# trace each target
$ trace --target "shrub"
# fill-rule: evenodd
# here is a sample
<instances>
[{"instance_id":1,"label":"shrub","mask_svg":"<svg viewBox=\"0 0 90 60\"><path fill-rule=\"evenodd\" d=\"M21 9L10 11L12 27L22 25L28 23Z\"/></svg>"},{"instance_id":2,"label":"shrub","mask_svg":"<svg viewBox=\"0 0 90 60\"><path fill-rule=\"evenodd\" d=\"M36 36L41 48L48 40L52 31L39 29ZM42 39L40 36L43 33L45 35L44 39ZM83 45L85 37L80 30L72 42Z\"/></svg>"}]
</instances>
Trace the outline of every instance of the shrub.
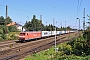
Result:
<instances>
[{"instance_id":1,"label":"shrub","mask_svg":"<svg viewBox=\"0 0 90 60\"><path fill-rule=\"evenodd\" d=\"M85 30L83 34L83 36L86 40L89 45L90 45L90 30Z\"/></svg>"},{"instance_id":2,"label":"shrub","mask_svg":"<svg viewBox=\"0 0 90 60\"><path fill-rule=\"evenodd\" d=\"M60 45L59 50L60 51L65 52L63 53L68 55L71 54L72 50L72 49L71 45L64 43Z\"/></svg>"}]
</instances>

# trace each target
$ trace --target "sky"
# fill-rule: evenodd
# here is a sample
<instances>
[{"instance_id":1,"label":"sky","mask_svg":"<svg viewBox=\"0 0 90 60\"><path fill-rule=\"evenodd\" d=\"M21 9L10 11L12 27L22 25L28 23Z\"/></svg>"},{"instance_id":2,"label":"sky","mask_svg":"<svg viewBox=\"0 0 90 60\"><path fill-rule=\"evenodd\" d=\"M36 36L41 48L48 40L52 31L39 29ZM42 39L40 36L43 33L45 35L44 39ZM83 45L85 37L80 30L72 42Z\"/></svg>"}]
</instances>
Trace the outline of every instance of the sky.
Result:
<instances>
[{"instance_id":1,"label":"sky","mask_svg":"<svg viewBox=\"0 0 90 60\"><path fill-rule=\"evenodd\" d=\"M85 20L87 23L88 19L87 15L90 15L90 7L89 9L90 0L0 0L0 16L4 16L5 17L6 10L5 9L6 4L8 7L8 15L12 20L12 21L22 24L23 26L26 21L31 21L31 20L33 17L33 15L36 15L36 18L39 19L40 19L40 15L42 15L42 22L44 25L53 24L53 17L54 19L55 26L61 27L61 26L65 27L66 24L66 28L68 26L69 26L73 28L77 28L78 29L79 24L79 20L75 19L78 17L80 20L80 27L82 30L83 23L83 19L84 9L85 7ZM65 22L66 20L66 23Z\"/></svg>"}]
</instances>

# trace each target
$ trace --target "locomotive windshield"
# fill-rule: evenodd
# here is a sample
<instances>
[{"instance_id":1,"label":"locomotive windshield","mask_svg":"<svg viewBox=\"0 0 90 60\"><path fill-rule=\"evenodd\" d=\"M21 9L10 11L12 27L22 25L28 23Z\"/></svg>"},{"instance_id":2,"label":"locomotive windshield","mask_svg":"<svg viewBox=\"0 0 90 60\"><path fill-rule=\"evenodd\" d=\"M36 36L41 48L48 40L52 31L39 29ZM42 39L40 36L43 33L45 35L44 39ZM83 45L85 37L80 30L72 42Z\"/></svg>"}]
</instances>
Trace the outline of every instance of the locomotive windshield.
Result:
<instances>
[{"instance_id":1,"label":"locomotive windshield","mask_svg":"<svg viewBox=\"0 0 90 60\"><path fill-rule=\"evenodd\" d=\"M26 34L24 33L20 33L20 36L24 36Z\"/></svg>"}]
</instances>

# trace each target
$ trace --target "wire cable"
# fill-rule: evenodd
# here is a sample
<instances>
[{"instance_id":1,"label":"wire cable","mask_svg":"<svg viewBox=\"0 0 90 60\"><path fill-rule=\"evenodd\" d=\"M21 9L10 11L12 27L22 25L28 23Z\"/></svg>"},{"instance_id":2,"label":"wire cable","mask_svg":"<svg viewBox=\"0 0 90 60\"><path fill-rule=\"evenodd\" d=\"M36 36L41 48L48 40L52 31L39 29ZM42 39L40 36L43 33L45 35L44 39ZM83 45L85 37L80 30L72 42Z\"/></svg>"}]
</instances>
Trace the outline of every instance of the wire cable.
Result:
<instances>
[{"instance_id":1,"label":"wire cable","mask_svg":"<svg viewBox=\"0 0 90 60\"><path fill-rule=\"evenodd\" d=\"M79 12L80 11L81 3L82 5L82 0L81 0L79 8Z\"/></svg>"},{"instance_id":2,"label":"wire cable","mask_svg":"<svg viewBox=\"0 0 90 60\"><path fill-rule=\"evenodd\" d=\"M78 0L77 11L77 17L79 14L82 2L82 0L80 1Z\"/></svg>"},{"instance_id":3,"label":"wire cable","mask_svg":"<svg viewBox=\"0 0 90 60\"><path fill-rule=\"evenodd\" d=\"M77 17L79 14L79 0L78 0L77 11Z\"/></svg>"}]
</instances>

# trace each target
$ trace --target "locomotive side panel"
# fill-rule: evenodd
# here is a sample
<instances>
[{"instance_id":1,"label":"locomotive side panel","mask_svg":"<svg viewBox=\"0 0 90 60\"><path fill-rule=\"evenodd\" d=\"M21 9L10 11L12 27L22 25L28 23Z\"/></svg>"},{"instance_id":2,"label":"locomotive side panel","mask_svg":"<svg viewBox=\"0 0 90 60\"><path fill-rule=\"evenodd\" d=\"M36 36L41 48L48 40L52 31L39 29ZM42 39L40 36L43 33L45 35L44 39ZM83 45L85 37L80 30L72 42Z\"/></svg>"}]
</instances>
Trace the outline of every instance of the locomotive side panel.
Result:
<instances>
[{"instance_id":1,"label":"locomotive side panel","mask_svg":"<svg viewBox=\"0 0 90 60\"><path fill-rule=\"evenodd\" d=\"M20 41L23 40L21 41L26 40L32 39L39 38L41 37L41 32L21 32L19 36L19 39Z\"/></svg>"},{"instance_id":2,"label":"locomotive side panel","mask_svg":"<svg viewBox=\"0 0 90 60\"><path fill-rule=\"evenodd\" d=\"M29 32L28 35L29 36L28 39L33 39L42 37L41 36L41 32Z\"/></svg>"}]
</instances>

